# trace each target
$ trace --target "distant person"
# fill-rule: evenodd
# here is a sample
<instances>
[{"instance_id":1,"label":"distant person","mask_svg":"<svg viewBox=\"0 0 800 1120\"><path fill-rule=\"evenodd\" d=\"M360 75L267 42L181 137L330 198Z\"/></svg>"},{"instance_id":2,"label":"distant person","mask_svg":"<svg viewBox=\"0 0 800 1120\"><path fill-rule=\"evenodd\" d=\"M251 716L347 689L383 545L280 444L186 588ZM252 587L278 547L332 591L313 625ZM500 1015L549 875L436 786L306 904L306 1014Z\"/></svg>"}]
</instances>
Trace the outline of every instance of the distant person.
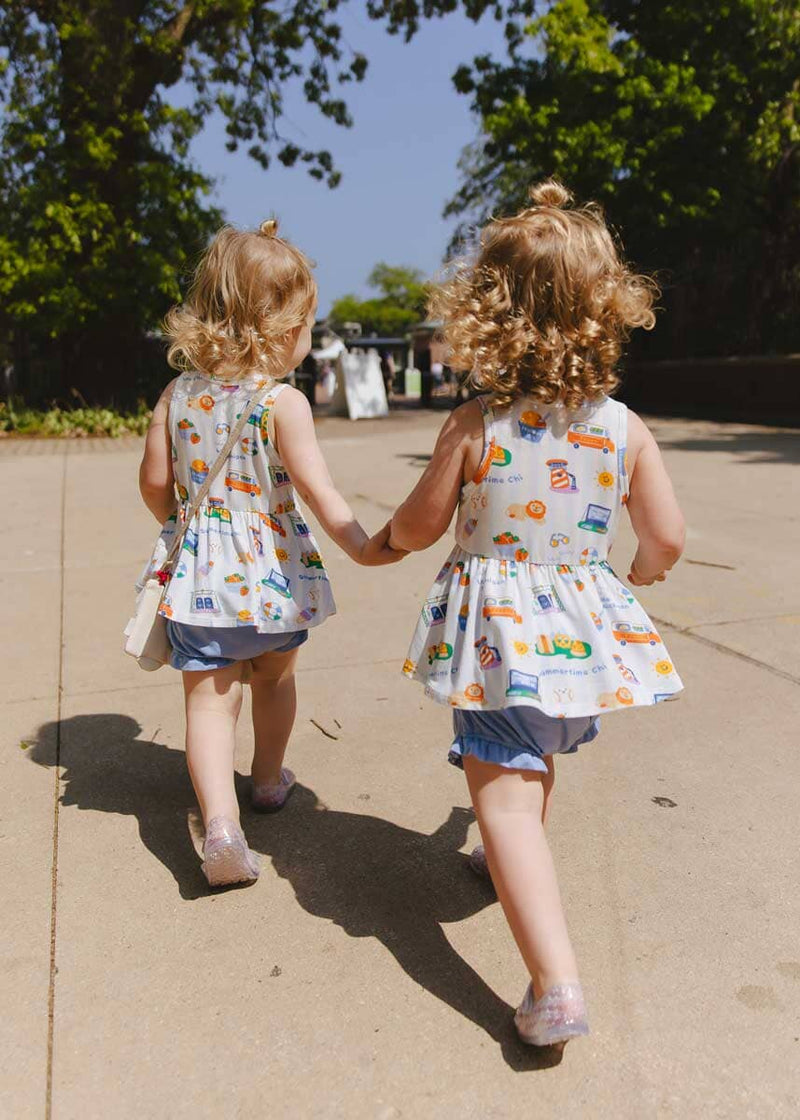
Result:
<instances>
[{"instance_id":1,"label":"distant person","mask_svg":"<svg viewBox=\"0 0 800 1120\"><path fill-rule=\"evenodd\" d=\"M282 763L296 713L295 668L298 652L310 632L336 610L321 554L298 501L295 485L329 536L357 563L374 566L401 558L387 547L388 527L370 539L333 484L316 439L310 406L303 394L283 381L309 354L318 292L309 261L297 248L277 236L277 221L269 220L253 233L222 228L201 261L188 300L166 316L170 363L185 371L168 385L153 413L140 472L141 497L163 527L141 582L156 575L165 588L160 612L166 617L172 667L183 671L186 714L186 758L205 827L203 871L212 887L255 881L260 868L242 832L234 783L235 734L245 675L251 684L254 739L251 798L253 809L270 813L283 807L296 779ZM174 559L168 553L182 531L182 544Z\"/></svg>"},{"instance_id":2,"label":"distant person","mask_svg":"<svg viewBox=\"0 0 800 1120\"><path fill-rule=\"evenodd\" d=\"M386 392L387 400L391 400L394 392L394 385L396 373L396 366L393 356L390 351L382 351L380 357L381 371Z\"/></svg>"},{"instance_id":3,"label":"distant person","mask_svg":"<svg viewBox=\"0 0 800 1120\"><path fill-rule=\"evenodd\" d=\"M651 619L607 563L625 505L639 542L627 580L636 587L661 582L683 552L684 522L656 442L641 419L609 395L619 384L614 368L628 329L653 326L653 284L623 265L597 208L569 209L570 195L553 180L531 189L532 206L511 218L491 221L482 232L478 254L433 294L430 313L443 321L453 367L468 372L482 395L451 412L442 429L431 462L391 522L390 545L407 550L424 550L443 536L456 509L455 546L426 598L403 671L433 699L455 709L450 761L465 770L484 845L471 853L474 870L490 875L531 979L514 1019L522 1041L536 1045L559 1044L589 1031L585 1006L544 827L554 786L554 755L574 752L598 736L598 714L667 701L683 688L671 658Z\"/></svg>"},{"instance_id":4,"label":"distant person","mask_svg":"<svg viewBox=\"0 0 800 1120\"><path fill-rule=\"evenodd\" d=\"M432 376L430 351L426 348L415 353L415 359L417 367L420 371L420 402L422 407L429 407L431 402L433 381Z\"/></svg>"},{"instance_id":5,"label":"distant person","mask_svg":"<svg viewBox=\"0 0 800 1120\"><path fill-rule=\"evenodd\" d=\"M329 403L334 394L336 386L336 375L333 362L326 360L322 362L320 373L320 380L326 400Z\"/></svg>"},{"instance_id":6,"label":"distant person","mask_svg":"<svg viewBox=\"0 0 800 1120\"><path fill-rule=\"evenodd\" d=\"M444 383L444 365L439 361L435 361L431 363L431 375L435 389L441 388Z\"/></svg>"},{"instance_id":7,"label":"distant person","mask_svg":"<svg viewBox=\"0 0 800 1120\"><path fill-rule=\"evenodd\" d=\"M316 404L317 361L308 353L294 374L294 384L305 396L312 407Z\"/></svg>"}]
</instances>

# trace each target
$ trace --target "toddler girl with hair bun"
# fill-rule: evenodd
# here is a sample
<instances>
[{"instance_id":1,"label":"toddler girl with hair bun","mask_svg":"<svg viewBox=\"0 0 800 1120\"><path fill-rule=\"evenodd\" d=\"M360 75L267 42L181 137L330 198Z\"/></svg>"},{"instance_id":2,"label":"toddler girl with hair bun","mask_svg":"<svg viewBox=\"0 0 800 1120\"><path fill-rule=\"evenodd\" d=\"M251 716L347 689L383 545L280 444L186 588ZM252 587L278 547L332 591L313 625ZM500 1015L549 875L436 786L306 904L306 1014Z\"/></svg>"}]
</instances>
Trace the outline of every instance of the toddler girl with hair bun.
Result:
<instances>
[{"instance_id":1,"label":"toddler girl with hair bun","mask_svg":"<svg viewBox=\"0 0 800 1120\"><path fill-rule=\"evenodd\" d=\"M139 585L159 572L167 582L161 613L166 616L172 666L182 671L185 695L187 763L205 825L203 871L213 887L255 881L260 870L240 827L233 766L236 724L241 705L243 675L250 679L255 747L252 768L252 807L260 812L281 809L295 784L294 774L282 765L296 711L295 668L299 647L336 608L320 551L303 514L300 498L309 506L328 535L355 561L366 566L395 562L403 555L388 548L388 526L370 539L333 484L316 439L311 411L305 396L283 380L309 353L318 294L309 260L292 244L278 236L274 218L251 233L225 227L217 234L199 265L187 301L167 314L170 364L184 371L168 385L154 409L140 471L141 497L163 527ZM163 568L176 532L246 408L250 417L186 532L178 559L167 573Z\"/></svg>"},{"instance_id":2,"label":"toddler girl with hair bun","mask_svg":"<svg viewBox=\"0 0 800 1120\"><path fill-rule=\"evenodd\" d=\"M426 549L444 533L457 510L454 549L427 595L403 671L436 701L453 706L454 733L449 760L464 769L484 844L470 856L474 871L491 877L531 980L514 1018L521 1039L534 1045L561 1044L588 1031L585 1006L544 828L553 793L555 754L575 752L598 735L598 714L669 700L683 688L659 632L607 561L624 505L639 542L627 579L636 587L661 581L683 552L684 522L657 445L642 419L610 396L619 382L613 369L631 327L652 328L655 284L624 266L597 207L570 208L570 195L558 182L548 181L531 190L531 206L512 217L489 221L474 254L459 262L431 299L431 316L443 320L452 368L465 371L481 394L449 415L421 480L392 518L390 546L406 550Z\"/></svg>"}]
</instances>

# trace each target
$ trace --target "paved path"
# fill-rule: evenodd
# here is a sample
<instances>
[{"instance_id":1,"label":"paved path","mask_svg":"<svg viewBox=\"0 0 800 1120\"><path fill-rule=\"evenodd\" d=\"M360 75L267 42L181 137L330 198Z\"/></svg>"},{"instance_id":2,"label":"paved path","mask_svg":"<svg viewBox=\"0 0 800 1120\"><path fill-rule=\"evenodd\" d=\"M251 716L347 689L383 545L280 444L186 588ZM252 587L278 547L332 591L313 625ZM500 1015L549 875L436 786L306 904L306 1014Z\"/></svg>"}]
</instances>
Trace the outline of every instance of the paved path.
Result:
<instances>
[{"instance_id":1,"label":"paved path","mask_svg":"<svg viewBox=\"0 0 800 1120\"><path fill-rule=\"evenodd\" d=\"M183 763L180 683L173 671L145 674L119 650L133 580L154 536L135 492L140 443L0 443L6 516L0 545L4 615L0 851L5 945L0 1047L7 1064L0 1088L0 1115L11 1118L131 1118L421 1120L522 1117L797 1117L800 1112L800 871L797 842L800 698L798 433L662 420L656 424L689 519L687 558L664 587L645 593L689 688L680 703L608 716L598 743L561 762L551 835L591 1011L593 1035L568 1047L562 1064L547 1068L515 1042L509 1016L524 987L522 969L497 905L466 869L463 854L477 838L462 777L445 762L449 717L399 674L421 594L434 575L446 544L390 570L363 571L327 548L340 610L301 654L300 709L290 759L303 784L284 815L243 819L251 845L265 856L263 877L253 889L208 895L186 832L192 794ZM366 524L377 527L418 475L442 417L401 415L382 423L321 422L321 435L336 478ZM238 767L248 770L248 724L243 718ZM616 547L620 570L631 553L627 536Z\"/></svg>"}]
</instances>

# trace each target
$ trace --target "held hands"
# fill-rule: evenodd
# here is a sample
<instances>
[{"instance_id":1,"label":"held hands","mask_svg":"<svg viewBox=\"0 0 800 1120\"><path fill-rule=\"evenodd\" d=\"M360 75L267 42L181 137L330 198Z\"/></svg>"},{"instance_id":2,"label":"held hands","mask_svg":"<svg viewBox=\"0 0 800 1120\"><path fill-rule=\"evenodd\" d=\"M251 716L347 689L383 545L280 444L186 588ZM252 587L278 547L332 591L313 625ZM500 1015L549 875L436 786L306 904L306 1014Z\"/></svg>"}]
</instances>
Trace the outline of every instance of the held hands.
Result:
<instances>
[{"instance_id":1,"label":"held hands","mask_svg":"<svg viewBox=\"0 0 800 1120\"><path fill-rule=\"evenodd\" d=\"M635 586L650 586L656 582L664 582L666 579L666 571L663 570L651 576L645 576L637 569L636 558L634 558L627 578Z\"/></svg>"},{"instance_id":2,"label":"held hands","mask_svg":"<svg viewBox=\"0 0 800 1120\"><path fill-rule=\"evenodd\" d=\"M358 558L359 563L366 566L378 566L396 563L408 555L407 551L391 548L389 544L389 538L391 530L391 519L385 526L365 542Z\"/></svg>"}]
</instances>

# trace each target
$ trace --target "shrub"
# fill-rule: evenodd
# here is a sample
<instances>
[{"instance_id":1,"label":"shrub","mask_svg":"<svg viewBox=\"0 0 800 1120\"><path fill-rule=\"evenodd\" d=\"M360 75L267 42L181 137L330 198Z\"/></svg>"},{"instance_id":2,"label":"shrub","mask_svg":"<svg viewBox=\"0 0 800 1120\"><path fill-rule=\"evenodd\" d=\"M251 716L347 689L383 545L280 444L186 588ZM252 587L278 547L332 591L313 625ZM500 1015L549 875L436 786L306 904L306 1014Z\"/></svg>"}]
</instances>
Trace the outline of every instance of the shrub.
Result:
<instances>
[{"instance_id":1,"label":"shrub","mask_svg":"<svg viewBox=\"0 0 800 1120\"><path fill-rule=\"evenodd\" d=\"M30 408L20 401L14 399L4 402L0 401L0 434L7 435L46 437L84 438L92 436L117 437L128 435L141 435L145 433L152 413L142 401L135 412L123 413L107 408L80 407L72 409L54 407L45 410Z\"/></svg>"}]
</instances>

